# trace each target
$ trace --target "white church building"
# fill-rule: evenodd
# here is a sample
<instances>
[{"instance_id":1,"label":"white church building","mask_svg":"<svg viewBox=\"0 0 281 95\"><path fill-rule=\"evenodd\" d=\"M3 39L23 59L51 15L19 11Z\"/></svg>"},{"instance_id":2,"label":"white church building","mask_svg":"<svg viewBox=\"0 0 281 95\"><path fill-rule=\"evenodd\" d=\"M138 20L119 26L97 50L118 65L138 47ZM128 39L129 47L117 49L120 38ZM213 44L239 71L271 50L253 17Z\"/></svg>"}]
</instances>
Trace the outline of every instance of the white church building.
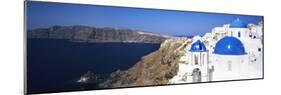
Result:
<instances>
[{"instance_id":1,"label":"white church building","mask_svg":"<svg viewBox=\"0 0 281 95\"><path fill-rule=\"evenodd\" d=\"M257 25L251 24L247 24L240 20L241 19L237 19L230 24L223 25L222 27L215 27L210 33L206 33L203 37L198 36L192 37L192 44L188 45L185 50L185 55L180 59L185 63L179 63L179 67L177 75L173 77L170 81L170 83L181 83L204 82L213 81L236 80L241 79L262 78L263 74L263 28L262 22Z\"/></svg>"}]
</instances>

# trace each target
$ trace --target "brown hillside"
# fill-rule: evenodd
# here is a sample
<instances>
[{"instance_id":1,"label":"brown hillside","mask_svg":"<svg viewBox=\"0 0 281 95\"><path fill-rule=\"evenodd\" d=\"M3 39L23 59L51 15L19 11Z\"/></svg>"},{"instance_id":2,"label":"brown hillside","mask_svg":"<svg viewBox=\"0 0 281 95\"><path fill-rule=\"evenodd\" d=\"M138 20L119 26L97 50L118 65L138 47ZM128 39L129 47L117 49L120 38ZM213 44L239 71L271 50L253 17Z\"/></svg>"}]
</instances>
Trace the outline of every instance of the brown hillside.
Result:
<instances>
[{"instance_id":1,"label":"brown hillside","mask_svg":"<svg viewBox=\"0 0 281 95\"><path fill-rule=\"evenodd\" d=\"M111 77L106 81L100 84L99 86L105 88L125 87L136 86L154 85L167 84L169 79L176 75L178 68L178 63L180 56L183 56L179 52L180 49L181 51L184 47L185 41L186 40L178 38L176 39L169 39L162 43L160 49L148 55L143 57L140 61L128 70L124 71L119 70L111 74Z\"/></svg>"}]
</instances>

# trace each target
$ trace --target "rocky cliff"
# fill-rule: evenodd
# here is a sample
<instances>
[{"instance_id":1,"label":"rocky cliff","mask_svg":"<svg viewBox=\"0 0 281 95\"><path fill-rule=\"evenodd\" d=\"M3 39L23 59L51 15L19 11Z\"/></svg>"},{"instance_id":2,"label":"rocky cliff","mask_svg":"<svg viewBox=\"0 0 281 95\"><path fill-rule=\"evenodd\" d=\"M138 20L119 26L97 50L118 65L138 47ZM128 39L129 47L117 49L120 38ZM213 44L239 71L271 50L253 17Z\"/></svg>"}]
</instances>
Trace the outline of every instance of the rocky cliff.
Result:
<instances>
[{"instance_id":1,"label":"rocky cliff","mask_svg":"<svg viewBox=\"0 0 281 95\"><path fill-rule=\"evenodd\" d=\"M129 29L106 28L100 28L84 26L79 26L75 25L77 26L53 26L49 28L41 28L28 31L28 38L34 38L53 39L66 39L77 42L122 42L141 43L160 43L169 38L173 38L174 37L160 34L146 32L142 32Z\"/></svg>"},{"instance_id":2,"label":"rocky cliff","mask_svg":"<svg viewBox=\"0 0 281 95\"><path fill-rule=\"evenodd\" d=\"M180 58L181 54L177 50L181 49L182 45L183 45L184 41L183 39L169 39L162 43L160 49L146 56L142 57L142 59L132 67L130 69L123 71L117 70L119 71L114 72L111 74L109 79L99 85L100 87L105 88L125 87L138 86L159 85L164 84L168 84L169 80L170 79L177 74L178 68L178 62Z\"/></svg>"}]
</instances>

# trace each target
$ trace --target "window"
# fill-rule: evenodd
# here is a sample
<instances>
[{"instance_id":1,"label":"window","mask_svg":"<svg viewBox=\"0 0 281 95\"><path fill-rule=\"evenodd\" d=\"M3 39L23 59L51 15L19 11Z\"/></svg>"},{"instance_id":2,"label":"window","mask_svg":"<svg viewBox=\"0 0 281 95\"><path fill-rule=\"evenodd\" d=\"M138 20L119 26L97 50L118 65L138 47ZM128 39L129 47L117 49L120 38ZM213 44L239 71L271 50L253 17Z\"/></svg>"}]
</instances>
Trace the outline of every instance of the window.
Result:
<instances>
[{"instance_id":1,"label":"window","mask_svg":"<svg viewBox=\"0 0 281 95\"><path fill-rule=\"evenodd\" d=\"M228 71L231 71L231 64L228 64Z\"/></svg>"},{"instance_id":2,"label":"window","mask_svg":"<svg viewBox=\"0 0 281 95\"><path fill-rule=\"evenodd\" d=\"M261 52L261 48L258 48L258 51Z\"/></svg>"},{"instance_id":3,"label":"window","mask_svg":"<svg viewBox=\"0 0 281 95\"><path fill-rule=\"evenodd\" d=\"M195 65L198 65L198 57L199 56L195 55Z\"/></svg>"},{"instance_id":4,"label":"window","mask_svg":"<svg viewBox=\"0 0 281 95\"><path fill-rule=\"evenodd\" d=\"M242 33L238 32L238 36L240 39L241 34Z\"/></svg>"}]
</instances>

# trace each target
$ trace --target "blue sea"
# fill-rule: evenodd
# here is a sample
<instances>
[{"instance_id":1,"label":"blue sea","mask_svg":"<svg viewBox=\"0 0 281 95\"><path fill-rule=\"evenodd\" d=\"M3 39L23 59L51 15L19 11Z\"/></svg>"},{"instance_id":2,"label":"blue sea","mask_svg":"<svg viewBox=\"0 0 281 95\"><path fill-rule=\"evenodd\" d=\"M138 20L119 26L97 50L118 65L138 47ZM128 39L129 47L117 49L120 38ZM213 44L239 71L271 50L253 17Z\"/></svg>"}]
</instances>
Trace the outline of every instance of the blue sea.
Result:
<instances>
[{"instance_id":1,"label":"blue sea","mask_svg":"<svg viewBox=\"0 0 281 95\"><path fill-rule=\"evenodd\" d=\"M99 89L93 85L83 85L76 82L80 77L88 71L92 71L94 73L98 75L103 75L107 76L111 73L119 69L122 70L126 70L131 67L139 61L141 57L146 55L156 50L160 47L160 44L138 43L100 43L72 42L67 40L51 39L27 39L27 85L28 93L42 93L49 92L72 91L82 90Z\"/></svg>"}]
</instances>

